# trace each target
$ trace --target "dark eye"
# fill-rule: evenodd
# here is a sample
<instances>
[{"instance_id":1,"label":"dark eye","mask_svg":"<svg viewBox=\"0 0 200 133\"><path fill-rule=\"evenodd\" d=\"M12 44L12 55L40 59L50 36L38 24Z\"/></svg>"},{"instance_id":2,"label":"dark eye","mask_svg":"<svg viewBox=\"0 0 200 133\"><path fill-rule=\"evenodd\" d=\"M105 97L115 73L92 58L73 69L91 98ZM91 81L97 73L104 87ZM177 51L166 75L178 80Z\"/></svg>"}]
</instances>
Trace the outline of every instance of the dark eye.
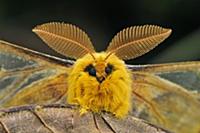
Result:
<instances>
[{"instance_id":1,"label":"dark eye","mask_svg":"<svg viewBox=\"0 0 200 133\"><path fill-rule=\"evenodd\" d=\"M91 65L91 64L87 66L84 71L85 71L89 73L89 75L94 76L96 76L96 70L93 65Z\"/></svg>"},{"instance_id":2,"label":"dark eye","mask_svg":"<svg viewBox=\"0 0 200 133\"><path fill-rule=\"evenodd\" d=\"M113 70L113 66L109 64L108 64L105 69L106 74L110 74Z\"/></svg>"}]
</instances>

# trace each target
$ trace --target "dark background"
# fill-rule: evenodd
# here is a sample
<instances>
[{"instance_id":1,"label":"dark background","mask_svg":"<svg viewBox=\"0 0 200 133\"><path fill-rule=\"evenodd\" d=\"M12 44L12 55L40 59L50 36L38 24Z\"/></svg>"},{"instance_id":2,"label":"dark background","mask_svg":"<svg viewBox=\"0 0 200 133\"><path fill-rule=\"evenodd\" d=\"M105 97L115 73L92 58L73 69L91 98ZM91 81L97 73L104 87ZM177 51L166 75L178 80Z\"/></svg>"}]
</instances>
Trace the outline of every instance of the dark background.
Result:
<instances>
[{"instance_id":1,"label":"dark background","mask_svg":"<svg viewBox=\"0 0 200 133\"><path fill-rule=\"evenodd\" d=\"M136 0L111 1L99 0L100 1L78 0L52 1L36 0L17 1L11 0L0 0L0 39L1 39L33 49L42 52L61 57L63 57L46 46L31 30L36 25L48 22L55 21L70 23L74 24L80 27L88 33L94 44L97 51L101 51L105 49L109 42L115 34L124 28L135 25L154 24L173 29L173 34L163 43L149 53L132 61L127 61L130 63L137 64L158 63L182 61L196 60L200 59L200 0Z\"/></svg>"}]
</instances>

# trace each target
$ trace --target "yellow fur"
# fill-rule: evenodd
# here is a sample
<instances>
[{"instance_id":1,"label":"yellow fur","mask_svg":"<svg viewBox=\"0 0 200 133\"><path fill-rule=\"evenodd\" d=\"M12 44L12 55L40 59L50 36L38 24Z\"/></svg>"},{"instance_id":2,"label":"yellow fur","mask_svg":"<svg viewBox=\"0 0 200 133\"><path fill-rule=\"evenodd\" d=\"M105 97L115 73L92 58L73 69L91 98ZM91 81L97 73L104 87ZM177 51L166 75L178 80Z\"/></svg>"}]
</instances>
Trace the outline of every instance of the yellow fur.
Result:
<instances>
[{"instance_id":1,"label":"yellow fur","mask_svg":"<svg viewBox=\"0 0 200 133\"><path fill-rule=\"evenodd\" d=\"M131 78L130 74L128 70L125 66L124 62L114 55L112 55L107 59L105 60L107 54L103 52L101 53L94 53L95 61L91 55L87 54L82 58L78 59L74 65L72 70L68 78L68 84L69 86L67 94L67 103L73 104L80 105L81 109L81 113L85 113L88 110L99 113L99 112L104 111L110 112L119 118L123 118L129 111L131 107ZM107 78L100 84L95 77L90 75L83 70L91 63L95 68L98 76L103 76ZM105 67L109 64L113 65L113 69L112 74L106 75L105 71Z\"/></svg>"}]
</instances>

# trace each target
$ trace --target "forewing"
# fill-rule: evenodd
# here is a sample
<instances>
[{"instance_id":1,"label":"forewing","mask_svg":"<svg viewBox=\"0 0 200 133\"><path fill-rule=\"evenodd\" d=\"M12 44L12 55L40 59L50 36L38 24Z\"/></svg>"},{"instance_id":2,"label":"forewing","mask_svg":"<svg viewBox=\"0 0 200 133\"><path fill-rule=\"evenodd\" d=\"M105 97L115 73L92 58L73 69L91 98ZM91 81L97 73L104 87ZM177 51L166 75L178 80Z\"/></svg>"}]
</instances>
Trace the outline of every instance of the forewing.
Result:
<instances>
[{"instance_id":1,"label":"forewing","mask_svg":"<svg viewBox=\"0 0 200 133\"><path fill-rule=\"evenodd\" d=\"M161 126L174 132L181 133L198 133L200 130L200 117L199 113L200 107L199 97L200 85L200 62L187 62L166 64L152 65L128 66L128 68L132 71L133 81L133 114L150 122Z\"/></svg>"},{"instance_id":2,"label":"forewing","mask_svg":"<svg viewBox=\"0 0 200 133\"><path fill-rule=\"evenodd\" d=\"M0 41L0 100L0 107L16 106L20 105L29 104L36 104L47 103L58 102L65 94L67 90L67 82L66 82L68 74L70 70L70 66L74 63L71 61L63 60L43 54L24 48L20 47L4 41Z\"/></svg>"}]
</instances>

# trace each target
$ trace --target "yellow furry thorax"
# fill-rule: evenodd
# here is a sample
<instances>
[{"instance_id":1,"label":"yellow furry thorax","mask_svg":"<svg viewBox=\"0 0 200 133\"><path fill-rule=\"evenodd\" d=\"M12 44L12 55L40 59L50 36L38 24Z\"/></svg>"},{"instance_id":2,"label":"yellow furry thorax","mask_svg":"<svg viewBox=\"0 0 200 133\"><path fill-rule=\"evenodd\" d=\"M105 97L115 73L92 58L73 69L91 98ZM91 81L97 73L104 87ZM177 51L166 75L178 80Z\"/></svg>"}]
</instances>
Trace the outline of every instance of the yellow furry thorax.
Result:
<instances>
[{"instance_id":1,"label":"yellow furry thorax","mask_svg":"<svg viewBox=\"0 0 200 133\"><path fill-rule=\"evenodd\" d=\"M88 54L81 58L76 61L68 78L68 83L67 102L70 104L80 105L81 109L80 112L83 113L87 112L88 110L99 113L102 111L110 112L120 119L126 116L131 108L131 76L128 70L125 65L124 61L119 59L117 56L113 55L106 59L108 53L102 52L100 53L94 53L95 60L90 54Z\"/></svg>"}]
</instances>

